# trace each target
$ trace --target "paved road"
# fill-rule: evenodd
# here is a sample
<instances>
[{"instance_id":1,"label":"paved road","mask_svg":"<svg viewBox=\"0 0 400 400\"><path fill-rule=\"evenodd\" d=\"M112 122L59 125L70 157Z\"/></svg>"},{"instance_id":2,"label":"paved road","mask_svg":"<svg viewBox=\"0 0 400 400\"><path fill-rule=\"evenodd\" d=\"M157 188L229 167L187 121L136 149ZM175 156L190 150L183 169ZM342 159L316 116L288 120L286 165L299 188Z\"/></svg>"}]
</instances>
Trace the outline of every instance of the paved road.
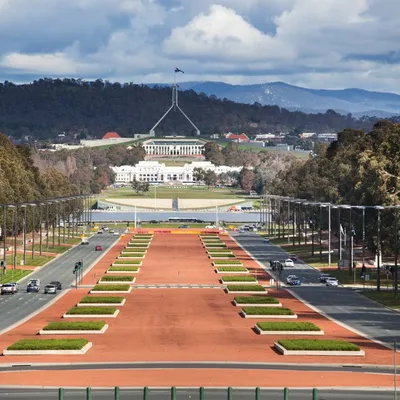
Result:
<instances>
[{"instance_id":1,"label":"paved road","mask_svg":"<svg viewBox=\"0 0 400 400\"><path fill-rule=\"evenodd\" d=\"M330 288L318 283L320 272L300 262L296 262L294 268L286 268L282 273L280 278L285 284L287 275L294 274L300 277L304 285L290 289L299 296L331 317L375 339L392 346L395 339L399 340L400 334L400 313L388 309L358 294L355 290L341 287L337 288ZM266 243L257 234L237 234L233 237L273 274L269 267L269 259L284 261L287 255L281 248L270 243Z\"/></svg>"},{"instance_id":2,"label":"paved road","mask_svg":"<svg viewBox=\"0 0 400 400\"><path fill-rule=\"evenodd\" d=\"M44 285L55 279L63 284L63 290L70 288L70 284L75 283L75 276L72 272L74 266L77 261L83 260L84 271L88 268L111 247L117 238L108 232L101 235L96 235L89 240L90 245L84 246L78 246L65 253L37 271L32 273L27 277L20 281L20 292L14 295L4 295L0 296L0 331L9 327L37 310L50 301L54 299L55 295L45 295L43 292ZM41 279L41 293L26 293L26 285L28 280L34 278ZM95 245L103 245L103 252L95 252Z\"/></svg>"},{"instance_id":3,"label":"paved road","mask_svg":"<svg viewBox=\"0 0 400 400\"><path fill-rule=\"evenodd\" d=\"M169 217L192 218L196 218L208 222L216 222L216 212L202 211L189 212L177 211L160 212L152 211L144 212L137 211L137 221L152 221L150 220L167 221ZM92 214L92 220L96 222L109 222L134 221L135 217L135 213L132 211L117 212L111 211L94 211ZM260 221L260 214L257 212L218 212L218 217L219 221L232 222L247 222L256 223Z\"/></svg>"},{"instance_id":4,"label":"paved road","mask_svg":"<svg viewBox=\"0 0 400 400\"><path fill-rule=\"evenodd\" d=\"M393 392L389 391L356 391L320 390L318 400L393 400ZM58 400L58 390L20 389L0 389L0 399L24 400L28 399ZM143 389L121 389L120 396L120 400L143 400ZM177 388L177 400L182 400L186 399L199 400L199 389ZM205 398L208 400L225 400L227 397L227 389L211 389L205 388ZM312 390L289 390L289 400L312 400ZM171 400L171 389L150 389L149 399L166 400ZM255 399L255 395L254 390L238 389L233 389L233 400L251 400ZM261 394L261 400L283 400L283 390L270 390L262 389ZM114 390L92 390L93 399L100 400L110 400L114 399ZM86 400L86 395L85 389L77 390L65 390L65 399L72 400Z\"/></svg>"}]
</instances>

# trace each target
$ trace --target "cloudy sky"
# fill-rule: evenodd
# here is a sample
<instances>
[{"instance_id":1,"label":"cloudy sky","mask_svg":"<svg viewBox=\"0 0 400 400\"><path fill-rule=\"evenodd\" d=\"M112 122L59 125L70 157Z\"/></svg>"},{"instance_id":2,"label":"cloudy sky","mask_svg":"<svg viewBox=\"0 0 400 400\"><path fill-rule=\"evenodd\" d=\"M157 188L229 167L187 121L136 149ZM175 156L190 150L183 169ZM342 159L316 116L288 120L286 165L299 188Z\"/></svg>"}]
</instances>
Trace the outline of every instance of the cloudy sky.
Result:
<instances>
[{"instance_id":1,"label":"cloudy sky","mask_svg":"<svg viewBox=\"0 0 400 400\"><path fill-rule=\"evenodd\" d=\"M178 75L181 80L209 80L240 84L280 81L313 88L335 88L356 87L400 93L400 0L125 0L0 0L0 81L26 82L41 77L75 77L89 80L99 78L122 82L172 82L175 65L186 72Z\"/></svg>"}]
</instances>

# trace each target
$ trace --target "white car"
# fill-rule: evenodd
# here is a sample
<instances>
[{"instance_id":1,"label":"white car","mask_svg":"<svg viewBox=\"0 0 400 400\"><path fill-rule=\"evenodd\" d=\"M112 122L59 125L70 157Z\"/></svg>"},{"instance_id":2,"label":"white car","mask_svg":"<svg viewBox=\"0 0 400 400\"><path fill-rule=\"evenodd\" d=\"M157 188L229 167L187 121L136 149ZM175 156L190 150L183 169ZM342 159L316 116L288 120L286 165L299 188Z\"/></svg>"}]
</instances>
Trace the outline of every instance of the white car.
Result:
<instances>
[{"instance_id":1,"label":"white car","mask_svg":"<svg viewBox=\"0 0 400 400\"><path fill-rule=\"evenodd\" d=\"M339 284L337 279L332 277L330 277L326 279L326 286L331 287L338 287L338 283Z\"/></svg>"},{"instance_id":2,"label":"white car","mask_svg":"<svg viewBox=\"0 0 400 400\"><path fill-rule=\"evenodd\" d=\"M120 235L118 231L114 231L113 235L115 236L119 236Z\"/></svg>"},{"instance_id":3,"label":"white car","mask_svg":"<svg viewBox=\"0 0 400 400\"><path fill-rule=\"evenodd\" d=\"M297 278L296 275L288 275L286 279L286 283L289 284L290 284L291 280L291 279L296 278Z\"/></svg>"},{"instance_id":4,"label":"white car","mask_svg":"<svg viewBox=\"0 0 400 400\"><path fill-rule=\"evenodd\" d=\"M293 260L289 259L287 259L286 261L285 259L284 266L287 267L294 267L294 263Z\"/></svg>"}]
</instances>

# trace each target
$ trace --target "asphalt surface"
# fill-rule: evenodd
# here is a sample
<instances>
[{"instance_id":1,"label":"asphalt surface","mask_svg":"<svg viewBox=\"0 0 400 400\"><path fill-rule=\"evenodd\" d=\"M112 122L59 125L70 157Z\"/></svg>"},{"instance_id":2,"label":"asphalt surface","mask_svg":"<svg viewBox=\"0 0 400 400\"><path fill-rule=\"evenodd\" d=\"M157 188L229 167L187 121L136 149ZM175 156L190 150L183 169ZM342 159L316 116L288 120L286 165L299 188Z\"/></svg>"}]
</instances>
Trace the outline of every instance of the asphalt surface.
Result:
<instances>
[{"instance_id":1,"label":"asphalt surface","mask_svg":"<svg viewBox=\"0 0 400 400\"><path fill-rule=\"evenodd\" d=\"M71 284L75 284L75 276L72 272L76 262L82 260L84 271L94 264L102 255L106 251L112 246L118 238L109 233L104 233L101 235L95 235L89 241L89 245L80 245L75 247L53 260L45 266L30 274L19 282L20 286L20 291L13 295L0 295L0 332L33 313L61 294L65 290L70 288ZM57 295L51 294L44 294L43 290L45 285L53 280L62 282L63 291L59 291ZM29 280L34 278L41 280L41 289L39 293L26 293L26 286ZM95 251L95 245L103 245L103 252Z\"/></svg>"},{"instance_id":2,"label":"asphalt surface","mask_svg":"<svg viewBox=\"0 0 400 400\"><path fill-rule=\"evenodd\" d=\"M327 389L319 391L318 400L393 400L394 396L392 391L354 391L332 390ZM28 398L33 399L43 399L54 400L58 399L58 389L38 389L28 388L26 389L0 389L0 399L24 400ZM182 400L187 399L196 400L200 399L199 393L199 389L177 388L176 393L176 400ZM143 389L120 389L120 400L143 400ZM224 400L228 398L227 393L227 389L221 389L205 388L205 400ZM233 400L255 400L255 389L239 389L234 388L232 394ZM150 389L148 400L171 400L171 389ZM306 390L289 390L289 400L312 400L312 390L308 389ZM72 400L86 400L86 389L65 389L64 393L65 399ZM276 390L262 389L260 398L263 400L283 400L283 389ZM114 393L114 389L102 390L94 390L92 390L92 399L99 400L111 400L115 398Z\"/></svg>"},{"instance_id":3,"label":"asphalt surface","mask_svg":"<svg viewBox=\"0 0 400 400\"><path fill-rule=\"evenodd\" d=\"M137 221L146 221L157 220L161 222L166 221L171 217L177 218L196 218L207 222L211 222L215 223L217 216L215 212L205 211L186 212L180 211L137 211ZM92 211L92 220L95 222L115 222L128 221L133 222L135 218L135 214L134 211L126 211L122 212L114 211ZM259 212L218 212L218 220L228 222L245 222L256 223L260 221L260 216Z\"/></svg>"},{"instance_id":4,"label":"asphalt surface","mask_svg":"<svg viewBox=\"0 0 400 400\"><path fill-rule=\"evenodd\" d=\"M302 287L289 287L292 291L303 299L329 316L375 340L383 342L392 347L395 339L399 342L400 334L400 313L389 309L374 302L360 295L353 289L341 287L327 287L319 282L320 272L301 262L295 262L295 268L285 268L279 278L285 284L287 275L296 274L302 281ZM274 275L269 266L269 260L275 260L284 261L289 255L278 246L265 242L258 234L245 233L232 236L255 258L265 266L270 274Z\"/></svg>"}]
</instances>

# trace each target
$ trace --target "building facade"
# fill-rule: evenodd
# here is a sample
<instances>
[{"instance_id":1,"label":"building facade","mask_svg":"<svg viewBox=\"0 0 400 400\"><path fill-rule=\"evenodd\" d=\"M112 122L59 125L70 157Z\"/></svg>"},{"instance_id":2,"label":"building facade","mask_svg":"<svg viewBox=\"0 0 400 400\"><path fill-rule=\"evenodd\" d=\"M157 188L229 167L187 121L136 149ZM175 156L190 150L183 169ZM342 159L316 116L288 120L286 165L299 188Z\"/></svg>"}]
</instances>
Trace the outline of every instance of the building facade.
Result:
<instances>
[{"instance_id":1,"label":"building facade","mask_svg":"<svg viewBox=\"0 0 400 400\"><path fill-rule=\"evenodd\" d=\"M142 145L146 151L148 158L167 157L190 157L203 158L203 148L206 142L206 141L198 139L180 138L166 138L162 139L150 139L143 141Z\"/></svg>"},{"instance_id":2,"label":"building facade","mask_svg":"<svg viewBox=\"0 0 400 400\"><path fill-rule=\"evenodd\" d=\"M240 172L243 167L216 166L208 161L202 161L187 163L182 166L166 166L165 164L154 161L141 161L134 166L128 166L112 167L112 169L116 175L115 183L128 183L134 180L156 183L180 182L184 184L192 184L196 182L194 178L194 168L200 168L204 170L212 170L218 175L222 173L233 172Z\"/></svg>"}]
</instances>

